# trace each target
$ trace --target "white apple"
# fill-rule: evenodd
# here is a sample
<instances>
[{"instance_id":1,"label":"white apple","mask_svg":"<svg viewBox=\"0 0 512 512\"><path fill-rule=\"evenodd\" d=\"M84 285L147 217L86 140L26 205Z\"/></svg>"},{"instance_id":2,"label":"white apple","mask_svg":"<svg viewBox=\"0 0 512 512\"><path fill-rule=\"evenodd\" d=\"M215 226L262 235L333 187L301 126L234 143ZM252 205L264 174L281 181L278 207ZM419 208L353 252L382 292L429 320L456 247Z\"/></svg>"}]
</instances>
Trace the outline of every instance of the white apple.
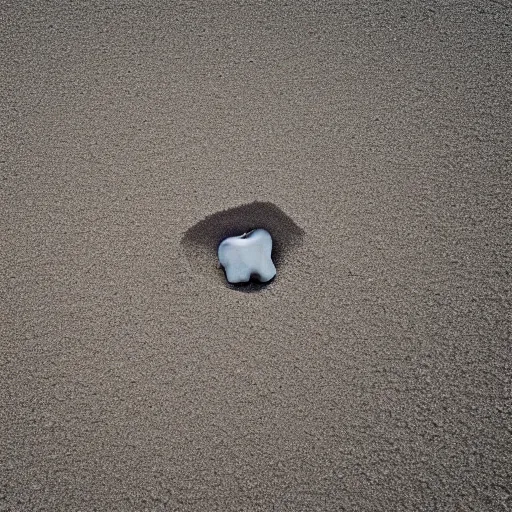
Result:
<instances>
[{"instance_id":1,"label":"white apple","mask_svg":"<svg viewBox=\"0 0 512 512\"><path fill-rule=\"evenodd\" d=\"M233 284L238 283L250 282L251 276L256 277L260 282L264 283L270 281L276 274L276 269L271 259L272 245L272 238L269 232L263 229L256 229L242 235L227 238L221 242L218 248L218 256L220 264L224 267L228 282Z\"/></svg>"}]
</instances>

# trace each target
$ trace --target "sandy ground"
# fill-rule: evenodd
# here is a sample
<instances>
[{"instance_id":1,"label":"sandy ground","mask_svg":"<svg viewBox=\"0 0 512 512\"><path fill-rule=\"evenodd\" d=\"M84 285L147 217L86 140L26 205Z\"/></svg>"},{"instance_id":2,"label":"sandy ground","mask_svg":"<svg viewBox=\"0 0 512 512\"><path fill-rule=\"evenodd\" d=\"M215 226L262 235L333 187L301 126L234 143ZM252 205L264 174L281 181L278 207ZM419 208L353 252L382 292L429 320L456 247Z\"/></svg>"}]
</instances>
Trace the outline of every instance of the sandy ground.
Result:
<instances>
[{"instance_id":1,"label":"sandy ground","mask_svg":"<svg viewBox=\"0 0 512 512\"><path fill-rule=\"evenodd\" d=\"M512 10L508 0L471 2L266 2L175 2L151 6L130 0L126 2L3 2L1 22L0 255L0 511L164 511L345 511L504 511L512 509L511 428L511 156ZM201 235L211 243L215 216L230 208L247 208L255 201L271 204L269 220L283 237L277 279L265 289L246 294L225 286ZM295 239L286 240L287 226L295 226Z\"/></svg>"}]
</instances>

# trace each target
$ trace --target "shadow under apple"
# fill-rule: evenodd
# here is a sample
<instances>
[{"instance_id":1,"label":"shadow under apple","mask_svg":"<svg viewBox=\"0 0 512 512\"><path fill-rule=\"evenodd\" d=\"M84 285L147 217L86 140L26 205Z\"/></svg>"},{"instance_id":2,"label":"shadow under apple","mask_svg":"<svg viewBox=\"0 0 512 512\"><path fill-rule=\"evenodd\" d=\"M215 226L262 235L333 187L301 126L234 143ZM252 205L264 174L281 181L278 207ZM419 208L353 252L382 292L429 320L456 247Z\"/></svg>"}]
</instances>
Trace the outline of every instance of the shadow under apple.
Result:
<instances>
[{"instance_id":1,"label":"shadow under apple","mask_svg":"<svg viewBox=\"0 0 512 512\"><path fill-rule=\"evenodd\" d=\"M305 232L288 216L274 204L269 202L254 202L212 214L196 224L186 231L181 241L181 246L193 273L215 285L225 286L234 290L245 292L251 292L260 291L278 281L280 269L284 268L295 248L300 246ZM271 234L273 241L272 258L277 271L276 277L266 283L261 283L254 278L249 283L231 284L226 280L224 271L218 262L217 251L219 245L226 237L237 236L258 228L263 228Z\"/></svg>"}]
</instances>

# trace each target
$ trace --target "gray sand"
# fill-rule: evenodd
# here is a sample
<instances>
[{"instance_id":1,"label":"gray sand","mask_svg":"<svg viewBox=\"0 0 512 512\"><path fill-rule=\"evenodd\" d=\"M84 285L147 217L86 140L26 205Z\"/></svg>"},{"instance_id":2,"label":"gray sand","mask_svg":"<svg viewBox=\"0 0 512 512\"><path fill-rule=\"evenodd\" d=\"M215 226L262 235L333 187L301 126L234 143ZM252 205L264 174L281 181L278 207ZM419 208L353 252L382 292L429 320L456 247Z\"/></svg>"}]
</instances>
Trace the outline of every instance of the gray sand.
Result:
<instances>
[{"instance_id":1,"label":"gray sand","mask_svg":"<svg viewBox=\"0 0 512 512\"><path fill-rule=\"evenodd\" d=\"M458 510L503 511L512 509L511 430L511 155L512 11L508 0L472 2L303 2L172 3L152 8L130 0L116 6L101 2L3 2L0 30L1 182L0 189L0 511L164 511L340 511ZM264 290L246 294L223 285L214 266L197 268L185 235L208 216L257 201L272 203L303 232L302 240L280 263L276 280Z\"/></svg>"}]
</instances>

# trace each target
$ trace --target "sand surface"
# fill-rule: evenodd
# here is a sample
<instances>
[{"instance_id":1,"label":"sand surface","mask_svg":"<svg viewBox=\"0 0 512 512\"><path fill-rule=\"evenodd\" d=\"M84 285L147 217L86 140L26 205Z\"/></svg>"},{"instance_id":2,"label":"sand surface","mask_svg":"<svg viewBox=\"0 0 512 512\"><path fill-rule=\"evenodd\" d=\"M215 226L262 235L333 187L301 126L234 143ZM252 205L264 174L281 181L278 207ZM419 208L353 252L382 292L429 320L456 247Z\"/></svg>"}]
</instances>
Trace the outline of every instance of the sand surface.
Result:
<instances>
[{"instance_id":1,"label":"sand surface","mask_svg":"<svg viewBox=\"0 0 512 512\"><path fill-rule=\"evenodd\" d=\"M512 11L510 1L430 2L194 2L128 2L2 2L0 28L0 295L0 511L403 511L504 511L512 509L511 382L511 157ZM254 201L272 205L268 219L282 236L278 275L269 287L248 294L225 286L207 248L222 211L240 207L255 214ZM297 231L286 240L287 225Z\"/></svg>"}]
</instances>

